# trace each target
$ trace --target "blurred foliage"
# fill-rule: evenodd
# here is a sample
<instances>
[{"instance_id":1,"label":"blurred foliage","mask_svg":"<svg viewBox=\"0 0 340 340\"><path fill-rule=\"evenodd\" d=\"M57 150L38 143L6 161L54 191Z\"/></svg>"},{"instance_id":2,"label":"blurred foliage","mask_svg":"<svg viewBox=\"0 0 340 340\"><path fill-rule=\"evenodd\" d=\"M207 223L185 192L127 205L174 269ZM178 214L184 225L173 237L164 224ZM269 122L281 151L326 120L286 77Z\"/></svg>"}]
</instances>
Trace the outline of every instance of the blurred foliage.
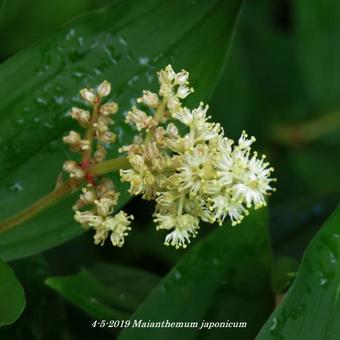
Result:
<instances>
[{"instance_id":1,"label":"blurred foliage","mask_svg":"<svg viewBox=\"0 0 340 340\"><path fill-rule=\"evenodd\" d=\"M291 284L293 279L287 273L294 271L307 246L319 230L320 232L307 251L299 273L283 304L268 321L260 338L294 339L296 329L303 321L308 332L311 324L304 321L307 316L322 333L332 339L339 339L339 331L333 321L338 312L337 299L333 305L331 299L338 296L338 260L331 259L323 238L340 233L338 210L321 230L321 226L339 201L340 187L340 136L339 131L340 109L340 53L338 41L340 30L340 4L335 0L300 0L248 1L243 11L224 71L216 89L208 75L214 65L200 65L208 50L210 60L221 60L214 48L200 43L202 30L192 33L192 39L198 36L198 43L192 51L198 58L184 54L187 42L169 62L175 62L179 68L186 66L190 72L198 65L201 73L197 72L193 82L215 93L209 104L214 120L221 122L228 136L237 139L243 129L257 137L256 147L266 154L276 170L277 191L270 200L270 234L274 255L283 256L273 263L272 284L275 293L283 293ZM243 333L233 330L232 339L254 339L254 332L270 311L272 294L269 289L259 293L257 297L245 299L239 290L232 289L236 272L229 273L222 281L214 276L209 280L211 268L205 264L206 255L218 250L207 245L217 235L234 233L241 236L249 232L246 221L236 229L216 231L205 239L203 229L198 241L188 251L177 251L162 246L163 235L150 229L153 206L135 198L127 206L127 210L135 214L140 224L123 249L113 249L109 246L94 248L90 235L86 234L37 256L12 262L17 276L27 292L27 307L15 325L3 327L0 331L0 339L90 339L94 336L110 340L114 332L90 328L91 319L42 283L49 276L76 276L82 267L90 268L98 262L103 261L138 267L164 277L135 314L161 318L168 311L179 318L186 312L193 311L184 304L188 295L193 294L198 298L192 303L194 311L215 320L247 318L247 312L255 315L250 333ZM55 2L2 0L0 4L0 55L2 59L44 37L48 42L50 32L80 13L114 2L83 0ZM182 269L188 259L194 263L193 269L202 268L202 272L188 270L188 277L198 282L186 281L188 286L178 293L178 300L174 289L167 299L161 292L162 283L170 282L174 287L178 268ZM240 262L239 255L228 240L219 246L224 249L226 270ZM144 44L160 46L160 39L152 40L148 35L151 31L140 35L138 48L143 49ZM226 50L230 35L222 32L217 39L209 39ZM202 339L226 337L223 330L200 333ZM244 270L239 274L252 283L259 279L255 273ZM28 167L31 174L29 181L34 187L39 169ZM219 27L222 20L212 22L210 35ZM321 338L321 333L304 333L309 338ZM14 178L5 185L16 191ZM174 1L178 9L178 13L182 13L182 2ZM207 302L208 293L213 295L213 303ZM16 118L23 117L23 111L18 109ZM329 277L321 277L321 266ZM169 37L165 35L162 42L167 46ZM140 90L144 87L138 81L135 88ZM334 250L334 241L330 246L336 257L338 251ZM124 110L128 107L130 98L126 98ZM200 280L212 289L206 291ZM185 13L183 19L190 21L190 15ZM90 76L91 83L101 78ZM25 247L14 243L23 253ZM24 129L17 120L16 129ZM307 285L311 285L312 293L307 293ZM145 15L152 11L151 7L145 9ZM76 79L77 88L84 85ZM217 288L225 280L228 285ZM259 309L259 297L264 305ZM303 306L296 301L303 298ZM192 256L199 252L198 260ZM55 324L63 331L58 333ZM319 309L314 310L315 300ZM321 313L316 321L315 313ZM182 287L180 276L178 286ZM220 74L216 70L213 77ZM93 55L95 61L99 55Z\"/></svg>"},{"instance_id":2,"label":"blurred foliage","mask_svg":"<svg viewBox=\"0 0 340 340\"><path fill-rule=\"evenodd\" d=\"M275 168L275 174L278 179L277 190L270 201L271 227L273 240L286 240L286 245L280 241L280 246L284 251L283 255L300 256L320 224L335 207L339 199L340 187L340 160L339 156L340 146L339 132L340 108L340 86L336 85L340 78L337 74L340 64L335 61L339 60L338 45L334 42L340 22L334 18L340 18L339 5L336 1L328 1L326 5L322 0L314 2L281 0L275 1L260 0L255 2L249 1L245 7L242 15L233 47L222 78L211 103L211 109L216 119L222 121L227 134L236 139L242 129L257 137L257 144L268 156ZM305 125L324 116L332 116L325 125L323 120L313 128L318 132L314 139L308 139L308 143L283 142L275 133L278 127L293 130L296 124ZM307 239L297 244L292 243L305 233L307 228ZM327 66L327 78L322 72Z\"/></svg>"}]
</instances>

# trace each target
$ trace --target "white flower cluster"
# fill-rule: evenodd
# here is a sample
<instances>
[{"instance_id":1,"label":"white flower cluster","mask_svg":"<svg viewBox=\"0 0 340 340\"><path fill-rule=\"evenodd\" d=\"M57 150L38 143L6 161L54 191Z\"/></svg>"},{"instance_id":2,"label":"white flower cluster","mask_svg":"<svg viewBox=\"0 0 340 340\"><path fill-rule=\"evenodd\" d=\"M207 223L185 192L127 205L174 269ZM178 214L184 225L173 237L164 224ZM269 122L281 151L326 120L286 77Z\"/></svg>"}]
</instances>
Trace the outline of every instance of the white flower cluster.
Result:
<instances>
[{"instance_id":1,"label":"white flower cluster","mask_svg":"<svg viewBox=\"0 0 340 340\"><path fill-rule=\"evenodd\" d=\"M130 183L130 194L141 195L144 199L157 201L153 220L157 223L157 230L163 229L169 231L164 244L178 247L186 247L192 237L197 235L200 220L212 223L217 222L221 224L228 215L234 225L240 222L252 206L256 209L266 205L265 197L275 190L270 184L276 180L270 177L273 170L265 160L265 156L258 158L257 152L251 152L251 145L255 141L254 137L249 138L244 131L236 144L226 137L220 125L209 121L207 114L208 106L201 104L194 110L182 106L181 100L186 98L194 90L188 86L188 72L183 70L177 74L170 65L158 73L160 88L158 94L146 90L138 101L145 106L144 111L135 107L127 114L126 121L133 124L140 133L131 145L121 148L120 152L126 152L132 169L120 170L121 180ZM178 124L185 126L186 133L180 134Z\"/></svg>"},{"instance_id":2,"label":"white flower cluster","mask_svg":"<svg viewBox=\"0 0 340 340\"><path fill-rule=\"evenodd\" d=\"M92 205L93 209L84 211L75 210L75 220L80 223L83 227L87 229L91 227L95 230L94 239L95 244L103 245L109 234L111 232L110 239L113 245L120 247L124 245L124 237L128 235L129 230L132 230L129 226L133 217L126 214L125 212L121 211L114 216L111 216L114 208L117 204L119 195L114 189L113 182L107 179L106 179L94 187L92 184L88 184L85 188L82 189L83 193L80 197L78 204L87 205Z\"/></svg>"},{"instance_id":3,"label":"white flower cluster","mask_svg":"<svg viewBox=\"0 0 340 340\"><path fill-rule=\"evenodd\" d=\"M117 112L118 108L117 103L113 102L102 103L103 98L109 95L111 90L111 86L109 82L105 81L98 86L97 90L91 89L81 89L80 94L86 103L92 105L92 112L79 108L74 107L71 111L71 115L86 131L83 138L78 132L70 131L68 135L63 138L64 143L68 144L72 150L81 154L81 161L77 162L70 160L65 161L63 169L69 174L71 179L78 181L85 179L90 183L82 189L83 192L74 206L75 213L74 218L78 222L86 229L91 228L95 230L94 240L95 244L103 245L109 234L111 234L110 238L113 245L121 247L124 243L124 239L130 229L129 226L133 217L121 211L114 216L112 216L113 211L118 202L119 194L114 189L114 185L110 179L102 178L99 184L89 170L90 166L102 161L106 158L107 150L107 146L115 141L116 137L109 129L113 122L111 116ZM80 211L83 207L91 206L90 210Z\"/></svg>"}]
</instances>

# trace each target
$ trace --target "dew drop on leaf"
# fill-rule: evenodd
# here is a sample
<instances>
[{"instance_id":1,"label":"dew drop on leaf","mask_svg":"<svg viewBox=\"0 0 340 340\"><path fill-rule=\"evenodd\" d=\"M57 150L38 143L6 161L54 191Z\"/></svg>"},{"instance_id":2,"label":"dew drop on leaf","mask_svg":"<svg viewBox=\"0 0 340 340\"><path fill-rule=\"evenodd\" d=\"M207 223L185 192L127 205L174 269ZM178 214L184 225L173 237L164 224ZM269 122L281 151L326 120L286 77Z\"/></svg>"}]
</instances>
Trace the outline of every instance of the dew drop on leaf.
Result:
<instances>
[{"instance_id":1,"label":"dew drop on leaf","mask_svg":"<svg viewBox=\"0 0 340 340\"><path fill-rule=\"evenodd\" d=\"M9 191L14 192L20 192L24 189L23 188L22 184L18 181L12 183L7 187Z\"/></svg>"}]
</instances>

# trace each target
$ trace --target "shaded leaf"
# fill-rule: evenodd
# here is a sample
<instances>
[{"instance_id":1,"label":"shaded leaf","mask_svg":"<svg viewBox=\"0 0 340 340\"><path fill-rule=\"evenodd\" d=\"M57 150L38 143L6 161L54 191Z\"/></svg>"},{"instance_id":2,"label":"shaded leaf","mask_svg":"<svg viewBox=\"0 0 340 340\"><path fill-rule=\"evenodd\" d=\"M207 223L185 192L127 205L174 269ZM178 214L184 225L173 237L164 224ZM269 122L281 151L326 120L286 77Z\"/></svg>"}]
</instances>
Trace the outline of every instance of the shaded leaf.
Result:
<instances>
[{"instance_id":1,"label":"shaded leaf","mask_svg":"<svg viewBox=\"0 0 340 340\"><path fill-rule=\"evenodd\" d=\"M264 211L259 211L251 214L240 226L233 228L228 225L218 228L187 252L157 286L133 315L130 320L159 321L191 321L200 323L203 319L213 321L242 321L250 323L247 328L210 330L200 332L197 328L137 328L131 327L122 331L118 340L127 340L139 338L166 339L195 339L199 334L205 338L218 334L225 338L230 335L234 339L253 339L258 330L270 312L272 304L269 279L271 255L267 235L267 226ZM235 316L235 308L238 304L238 315ZM243 320L234 320L238 316ZM256 312L256 318L252 317Z\"/></svg>"},{"instance_id":2,"label":"shaded leaf","mask_svg":"<svg viewBox=\"0 0 340 340\"><path fill-rule=\"evenodd\" d=\"M78 273L72 276L50 277L45 280L46 284L57 291L68 300L92 316L97 319L127 319L159 280L157 276L139 269L107 264L99 264L90 270L84 269Z\"/></svg>"},{"instance_id":3,"label":"shaded leaf","mask_svg":"<svg viewBox=\"0 0 340 340\"><path fill-rule=\"evenodd\" d=\"M10 266L5 263L4 261L0 260L0 326L8 325L16 321L22 312L25 306L25 300L24 291L20 283L17 279L13 271Z\"/></svg>"}]
</instances>

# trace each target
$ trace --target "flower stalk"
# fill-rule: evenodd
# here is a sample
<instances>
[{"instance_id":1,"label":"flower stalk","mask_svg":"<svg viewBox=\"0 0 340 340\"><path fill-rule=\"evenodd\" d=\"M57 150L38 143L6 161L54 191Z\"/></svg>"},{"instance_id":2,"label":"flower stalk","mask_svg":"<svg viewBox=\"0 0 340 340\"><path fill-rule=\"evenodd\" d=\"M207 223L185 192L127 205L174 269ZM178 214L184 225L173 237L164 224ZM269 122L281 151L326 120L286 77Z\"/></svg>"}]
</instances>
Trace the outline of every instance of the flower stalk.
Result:
<instances>
[{"instance_id":1,"label":"flower stalk","mask_svg":"<svg viewBox=\"0 0 340 340\"><path fill-rule=\"evenodd\" d=\"M15 215L1 222L0 223L0 234L22 223L30 220L47 209L52 206L72 192L78 190L85 182L84 178L79 180L71 178L66 181L57 185L55 190L42 197L27 208L21 211ZM107 160L89 167L89 172L94 176L102 175L128 168L129 167L129 163L126 157L118 157L118 158Z\"/></svg>"}]
</instances>

